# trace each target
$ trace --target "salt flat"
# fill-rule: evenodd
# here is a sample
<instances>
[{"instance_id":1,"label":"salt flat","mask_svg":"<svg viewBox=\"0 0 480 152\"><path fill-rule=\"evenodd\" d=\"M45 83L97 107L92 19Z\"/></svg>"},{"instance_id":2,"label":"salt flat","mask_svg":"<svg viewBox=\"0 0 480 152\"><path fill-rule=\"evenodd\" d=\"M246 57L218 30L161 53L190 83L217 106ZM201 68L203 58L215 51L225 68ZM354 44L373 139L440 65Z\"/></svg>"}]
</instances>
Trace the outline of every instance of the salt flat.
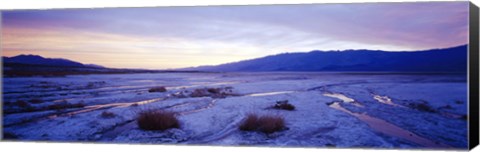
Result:
<instances>
[{"instance_id":1,"label":"salt flat","mask_svg":"<svg viewBox=\"0 0 480 152\"><path fill-rule=\"evenodd\" d=\"M465 75L445 74L390 74L291 72L259 72L257 73L176 73L79 75L60 77L29 77L3 78L3 120L4 134L12 140L33 141L56 141L134 143L179 144L231 145L332 147L435 148L447 148L462 149L467 148L467 84ZM176 112L181 124L181 128L162 131L143 131L136 125L137 113L149 109L162 109ZM262 115L271 114L283 116L286 122L286 129L268 135L260 132L251 132L238 130L239 125L250 112ZM205 88L229 89L230 93L219 96L189 96L188 92ZM280 110L271 108L278 101L287 100L296 107L293 111ZM166 86L167 92L149 92L149 88ZM104 112L114 113L113 117L101 117Z\"/></svg>"}]
</instances>

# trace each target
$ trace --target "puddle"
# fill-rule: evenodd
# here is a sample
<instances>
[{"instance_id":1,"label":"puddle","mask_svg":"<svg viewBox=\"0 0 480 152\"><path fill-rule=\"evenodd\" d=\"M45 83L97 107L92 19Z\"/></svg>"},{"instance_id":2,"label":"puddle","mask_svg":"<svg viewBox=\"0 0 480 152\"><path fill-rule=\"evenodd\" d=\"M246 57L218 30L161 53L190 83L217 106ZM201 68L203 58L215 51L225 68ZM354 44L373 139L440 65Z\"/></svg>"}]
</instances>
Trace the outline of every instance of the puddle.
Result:
<instances>
[{"instance_id":1,"label":"puddle","mask_svg":"<svg viewBox=\"0 0 480 152\"><path fill-rule=\"evenodd\" d=\"M336 93L324 93L323 95L325 96L339 99L346 103L350 103L358 107L364 107L364 106L357 102L353 99L346 96L342 94Z\"/></svg>"},{"instance_id":2,"label":"puddle","mask_svg":"<svg viewBox=\"0 0 480 152\"><path fill-rule=\"evenodd\" d=\"M139 105L143 105L159 101L165 100L168 98L166 97L162 98L158 98L147 100L137 102L131 103L127 103L124 105L120 107L126 107L131 106L135 104Z\"/></svg>"},{"instance_id":3,"label":"puddle","mask_svg":"<svg viewBox=\"0 0 480 152\"><path fill-rule=\"evenodd\" d=\"M337 102L331 104L330 107L340 111L342 111L356 117L357 118L366 123L373 129L379 132L387 135L405 139L418 144L426 147L447 148L451 148L450 146L432 141L428 139L419 136L407 130L401 128L383 120L378 118L372 117L366 114L361 114L352 112L344 108Z\"/></svg>"},{"instance_id":4,"label":"puddle","mask_svg":"<svg viewBox=\"0 0 480 152\"><path fill-rule=\"evenodd\" d=\"M329 97L336 98L342 100L343 102L350 103L355 102L355 100L346 96L342 94L334 93L325 93L322 95Z\"/></svg>"},{"instance_id":5,"label":"puddle","mask_svg":"<svg viewBox=\"0 0 480 152\"><path fill-rule=\"evenodd\" d=\"M381 103L394 106L399 107L404 107L404 106L396 104L387 96L383 96L372 94L374 99Z\"/></svg>"},{"instance_id":6,"label":"puddle","mask_svg":"<svg viewBox=\"0 0 480 152\"><path fill-rule=\"evenodd\" d=\"M283 94L292 93L295 91L279 91L277 92L270 92L260 93L256 93L245 95L248 96L252 97L261 96L265 96L274 95Z\"/></svg>"}]
</instances>

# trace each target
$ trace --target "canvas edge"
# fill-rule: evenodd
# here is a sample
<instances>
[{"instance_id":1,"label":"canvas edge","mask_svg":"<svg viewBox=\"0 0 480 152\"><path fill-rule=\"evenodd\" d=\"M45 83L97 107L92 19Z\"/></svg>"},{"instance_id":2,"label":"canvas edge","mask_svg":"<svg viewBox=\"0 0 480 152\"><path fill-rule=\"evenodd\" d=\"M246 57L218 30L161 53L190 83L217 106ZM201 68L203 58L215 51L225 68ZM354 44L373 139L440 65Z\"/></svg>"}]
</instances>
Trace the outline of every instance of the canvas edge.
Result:
<instances>
[{"instance_id":1,"label":"canvas edge","mask_svg":"<svg viewBox=\"0 0 480 152\"><path fill-rule=\"evenodd\" d=\"M470 2L469 9L469 42L468 47L469 73L468 77L469 89L468 116L469 117L468 122L468 131L469 137L468 141L470 150L476 147L479 143L479 9L474 3Z\"/></svg>"}]
</instances>

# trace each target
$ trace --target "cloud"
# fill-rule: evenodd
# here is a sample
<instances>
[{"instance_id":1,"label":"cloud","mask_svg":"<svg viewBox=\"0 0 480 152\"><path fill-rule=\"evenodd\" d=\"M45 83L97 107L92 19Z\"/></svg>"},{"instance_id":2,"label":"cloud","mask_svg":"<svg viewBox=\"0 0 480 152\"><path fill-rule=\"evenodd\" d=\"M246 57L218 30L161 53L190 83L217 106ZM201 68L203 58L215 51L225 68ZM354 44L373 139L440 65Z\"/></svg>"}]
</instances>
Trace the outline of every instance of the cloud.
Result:
<instances>
[{"instance_id":1,"label":"cloud","mask_svg":"<svg viewBox=\"0 0 480 152\"><path fill-rule=\"evenodd\" d=\"M129 54L153 59L143 60L156 63L147 67L159 68L211 64L216 64L286 52L295 52L316 50L375 49L395 51L402 51L449 47L467 43L468 31L468 2L419 2L417 3L386 3L340 4L284 5L235 6L183 7L87 9L5 11L3 15L2 30L5 42L1 46L11 54L23 52L19 50L39 51L51 54L81 54L85 56L93 54L104 54L104 56L118 54ZM168 64L157 62L154 58L167 61L165 57L188 58L188 60ZM111 59L108 63L103 60L96 60L119 68L120 60ZM132 65L128 67L145 66L146 65ZM206 58L201 60L196 58Z\"/></svg>"}]
</instances>

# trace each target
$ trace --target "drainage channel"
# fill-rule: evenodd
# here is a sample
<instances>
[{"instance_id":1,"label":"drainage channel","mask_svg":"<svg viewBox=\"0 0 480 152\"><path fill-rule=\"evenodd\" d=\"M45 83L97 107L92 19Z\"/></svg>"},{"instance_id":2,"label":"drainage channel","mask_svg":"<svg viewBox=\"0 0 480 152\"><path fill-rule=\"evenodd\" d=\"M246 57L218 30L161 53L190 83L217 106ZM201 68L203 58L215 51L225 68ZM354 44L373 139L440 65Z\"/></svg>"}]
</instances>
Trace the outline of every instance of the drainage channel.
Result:
<instances>
[{"instance_id":1,"label":"drainage channel","mask_svg":"<svg viewBox=\"0 0 480 152\"><path fill-rule=\"evenodd\" d=\"M366 114L355 113L348 110L341 106L338 102L334 102L334 103L328 106L332 108L343 112L344 112L353 116L368 124L371 128L379 132L390 136L397 137L413 142L426 147L450 148L452 148L451 146L436 142L430 140L422 137L416 134L404 129L392 124L381 119L370 116Z\"/></svg>"}]
</instances>

